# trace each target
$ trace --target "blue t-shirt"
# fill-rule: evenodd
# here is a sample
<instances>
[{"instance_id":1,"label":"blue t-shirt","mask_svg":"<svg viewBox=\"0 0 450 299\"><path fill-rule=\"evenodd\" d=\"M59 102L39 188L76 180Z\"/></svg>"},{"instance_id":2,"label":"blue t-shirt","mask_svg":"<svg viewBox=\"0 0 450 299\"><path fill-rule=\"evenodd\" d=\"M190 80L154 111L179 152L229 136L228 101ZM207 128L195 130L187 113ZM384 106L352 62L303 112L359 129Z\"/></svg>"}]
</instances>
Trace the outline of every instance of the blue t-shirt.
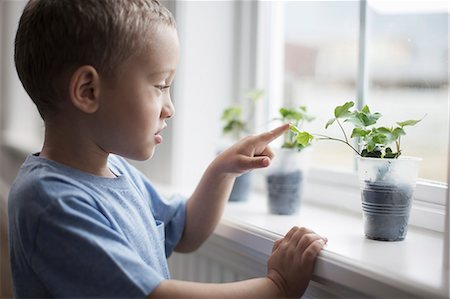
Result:
<instances>
[{"instance_id":1,"label":"blue t-shirt","mask_svg":"<svg viewBox=\"0 0 450 299\"><path fill-rule=\"evenodd\" d=\"M32 154L24 162L12 187L9 197L9 236L12 273L16 297L123 297L146 297L162 280L170 278L166 259L180 240L185 225L185 198L175 197L168 201L160 197L146 178L122 158L110 154L108 165L117 178L106 178L89 174Z\"/></svg>"}]
</instances>

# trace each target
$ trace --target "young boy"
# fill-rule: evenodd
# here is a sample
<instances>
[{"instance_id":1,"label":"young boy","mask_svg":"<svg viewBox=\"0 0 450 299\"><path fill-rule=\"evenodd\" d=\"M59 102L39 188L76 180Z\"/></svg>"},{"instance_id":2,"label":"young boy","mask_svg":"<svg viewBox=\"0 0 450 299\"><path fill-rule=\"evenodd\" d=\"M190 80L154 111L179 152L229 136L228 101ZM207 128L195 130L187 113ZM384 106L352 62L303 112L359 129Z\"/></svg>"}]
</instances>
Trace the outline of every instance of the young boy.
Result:
<instances>
[{"instance_id":1,"label":"young boy","mask_svg":"<svg viewBox=\"0 0 450 299\"><path fill-rule=\"evenodd\" d=\"M174 20L170 13L155 0L31 0L25 8L19 24L15 45L15 62L20 79L45 122L45 141L41 152L27 157L10 192L9 209L11 264L16 297L165 297L250 298L299 297L304 293L312 274L315 258L327 240L307 229L295 227L274 244L266 277L226 284L207 284L170 280L166 258L174 251L189 252L199 247L213 231L221 216L235 177L249 170L268 166L273 155L267 144L288 129L287 125L262 134L245 138L218 156L209 166L195 191L187 201L177 197L167 202L161 198L147 179L121 157L142 160L152 157L156 146L162 142L161 132L174 111L169 92L178 62L178 40Z\"/></svg>"}]
</instances>

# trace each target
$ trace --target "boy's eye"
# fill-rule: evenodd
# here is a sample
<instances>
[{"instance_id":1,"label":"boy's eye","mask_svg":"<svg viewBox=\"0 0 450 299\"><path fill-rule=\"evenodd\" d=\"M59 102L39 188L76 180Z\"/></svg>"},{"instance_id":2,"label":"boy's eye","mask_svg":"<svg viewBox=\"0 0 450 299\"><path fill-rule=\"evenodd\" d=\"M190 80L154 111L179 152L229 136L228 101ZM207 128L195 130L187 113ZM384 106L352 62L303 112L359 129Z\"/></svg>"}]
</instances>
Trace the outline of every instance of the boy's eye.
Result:
<instances>
[{"instance_id":1,"label":"boy's eye","mask_svg":"<svg viewBox=\"0 0 450 299\"><path fill-rule=\"evenodd\" d=\"M155 85L155 87L162 91L166 90L166 89L170 88L170 85Z\"/></svg>"}]
</instances>

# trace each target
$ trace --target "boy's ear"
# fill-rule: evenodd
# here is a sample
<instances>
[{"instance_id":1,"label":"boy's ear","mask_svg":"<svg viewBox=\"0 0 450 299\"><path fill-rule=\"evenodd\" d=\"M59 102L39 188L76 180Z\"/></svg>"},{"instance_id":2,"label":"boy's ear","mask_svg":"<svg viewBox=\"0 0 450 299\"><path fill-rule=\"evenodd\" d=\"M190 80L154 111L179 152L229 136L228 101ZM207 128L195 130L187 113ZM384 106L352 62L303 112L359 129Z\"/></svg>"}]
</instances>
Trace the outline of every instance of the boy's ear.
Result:
<instances>
[{"instance_id":1,"label":"boy's ear","mask_svg":"<svg viewBox=\"0 0 450 299\"><path fill-rule=\"evenodd\" d=\"M70 80L69 91L70 100L74 106L83 112L88 113L92 113L96 112L100 105L99 101L100 87L100 83L99 76L95 68L89 65L84 65L75 70Z\"/></svg>"}]
</instances>

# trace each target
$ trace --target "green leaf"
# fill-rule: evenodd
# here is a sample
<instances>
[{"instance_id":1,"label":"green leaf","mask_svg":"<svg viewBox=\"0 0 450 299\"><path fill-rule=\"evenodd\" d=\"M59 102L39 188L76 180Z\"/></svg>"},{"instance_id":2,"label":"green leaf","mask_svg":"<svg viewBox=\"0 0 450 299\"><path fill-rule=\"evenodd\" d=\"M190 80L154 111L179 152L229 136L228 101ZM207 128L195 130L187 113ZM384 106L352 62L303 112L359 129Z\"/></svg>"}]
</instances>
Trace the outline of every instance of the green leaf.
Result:
<instances>
[{"instance_id":1,"label":"green leaf","mask_svg":"<svg viewBox=\"0 0 450 299\"><path fill-rule=\"evenodd\" d=\"M391 128L383 127L380 127L378 128L371 129L376 131L375 132L388 134L392 133L392 129Z\"/></svg>"},{"instance_id":2,"label":"green leaf","mask_svg":"<svg viewBox=\"0 0 450 299\"><path fill-rule=\"evenodd\" d=\"M408 120L401 122L397 122L398 125L403 128L405 126L413 126L420 122L422 119L418 120Z\"/></svg>"},{"instance_id":3,"label":"green leaf","mask_svg":"<svg viewBox=\"0 0 450 299\"><path fill-rule=\"evenodd\" d=\"M236 120L231 120L233 121L229 121L223 128L223 132L226 133L245 131L245 126L243 122Z\"/></svg>"},{"instance_id":4,"label":"green leaf","mask_svg":"<svg viewBox=\"0 0 450 299\"><path fill-rule=\"evenodd\" d=\"M370 130L366 130L359 128L354 128L351 135L351 138L359 137L363 137L367 135L371 132Z\"/></svg>"},{"instance_id":5,"label":"green leaf","mask_svg":"<svg viewBox=\"0 0 450 299\"><path fill-rule=\"evenodd\" d=\"M344 122L348 122L352 123L355 127L360 127L358 128L364 127L364 122L361 118L359 112L357 112L355 111L348 115L347 115L345 120L344 121Z\"/></svg>"},{"instance_id":6,"label":"green leaf","mask_svg":"<svg viewBox=\"0 0 450 299\"><path fill-rule=\"evenodd\" d=\"M237 106L233 106L233 107L226 108L223 112L222 116L222 120L227 121L231 121L231 120L239 118L241 115L241 108Z\"/></svg>"},{"instance_id":7,"label":"green leaf","mask_svg":"<svg viewBox=\"0 0 450 299\"><path fill-rule=\"evenodd\" d=\"M326 124L325 129L326 129L332 124L335 122L336 118L333 118L329 120L328 121Z\"/></svg>"},{"instance_id":8,"label":"green leaf","mask_svg":"<svg viewBox=\"0 0 450 299\"><path fill-rule=\"evenodd\" d=\"M282 118L282 119L287 117L287 116L291 114L291 110L283 107L279 109L279 112Z\"/></svg>"},{"instance_id":9,"label":"green leaf","mask_svg":"<svg viewBox=\"0 0 450 299\"><path fill-rule=\"evenodd\" d=\"M302 121L306 121L311 122L314 118L314 117L308 113L306 107L302 106L298 108L288 108L284 107L280 108L279 112L284 122L288 122L293 121L297 126Z\"/></svg>"},{"instance_id":10,"label":"green leaf","mask_svg":"<svg viewBox=\"0 0 450 299\"><path fill-rule=\"evenodd\" d=\"M297 134L300 134L301 132L296 126L291 124L289 128L291 131Z\"/></svg>"},{"instance_id":11,"label":"green leaf","mask_svg":"<svg viewBox=\"0 0 450 299\"><path fill-rule=\"evenodd\" d=\"M286 133L290 133L295 135L293 137L293 141L289 136L288 141L285 141L282 147L287 148L297 148L299 151L308 146L311 145L312 140L314 139L313 135L305 131L300 131L299 128L294 125L290 125L290 131Z\"/></svg>"},{"instance_id":12,"label":"green leaf","mask_svg":"<svg viewBox=\"0 0 450 299\"><path fill-rule=\"evenodd\" d=\"M388 139L386 135L384 134L378 133L376 133L371 136L373 142L377 145L383 145L385 144L387 139Z\"/></svg>"},{"instance_id":13,"label":"green leaf","mask_svg":"<svg viewBox=\"0 0 450 299\"><path fill-rule=\"evenodd\" d=\"M334 111L335 118L340 118L345 117L352 113L348 110L354 106L354 102L346 102L345 104L341 106L337 106Z\"/></svg>"},{"instance_id":14,"label":"green leaf","mask_svg":"<svg viewBox=\"0 0 450 299\"><path fill-rule=\"evenodd\" d=\"M296 137L297 143L304 147L309 146L314 137L309 133L305 131L301 132L300 131Z\"/></svg>"},{"instance_id":15,"label":"green leaf","mask_svg":"<svg viewBox=\"0 0 450 299\"><path fill-rule=\"evenodd\" d=\"M251 90L247 92L246 92L245 96L254 102L255 102L259 101L262 96L263 96L264 92L264 90L260 89L253 89L255 90Z\"/></svg>"},{"instance_id":16,"label":"green leaf","mask_svg":"<svg viewBox=\"0 0 450 299\"><path fill-rule=\"evenodd\" d=\"M366 113L370 113L370 109L369 109L368 105L366 105L362 108L361 112Z\"/></svg>"},{"instance_id":17,"label":"green leaf","mask_svg":"<svg viewBox=\"0 0 450 299\"><path fill-rule=\"evenodd\" d=\"M233 134L239 135L240 132L245 131L245 124L241 118L241 108L237 106L233 106L233 107L226 108L223 112L222 116L222 120L224 121L223 133L228 134L235 133Z\"/></svg>"},{"instance_id":18,"label":"green leaf","mask_svg":"<svg viewBox=\"0 0 450 299\"><path fill-rule=\"evenodd\" d=\"M406 133L402 127L396 127L396 128L392 130L392 134L395 136L395 140L396 140L401 136L406 135Z\"/></svg>"},{"instance_id":19,"label":"green leaf","mask_svg":"<svg viewBox=\"0 0 450 299\"><path fill-rule=\"evenodd\" d=\"M378 128L373 128L371 132L375 137L375 135L382 136L384 135L384 137L382 137L383 143L385 145L387 145L395 141L395 140L399 137L392 133L392 129L390 128L384 127L380 127Z\"/></svg>"},{"instance_id":20,"label":"green leaf","mask_svg":"<svg viewBox=\"0 0 450 299\"><path fill-rule=\"evenodd\" d=\"M381 116L382 115L378 113L362 112L356 112L355 114L355 118L357 118L359 122L363 127L367 127L372 125L376 123L377 121Z\"/></svg>"}]
</instances>

